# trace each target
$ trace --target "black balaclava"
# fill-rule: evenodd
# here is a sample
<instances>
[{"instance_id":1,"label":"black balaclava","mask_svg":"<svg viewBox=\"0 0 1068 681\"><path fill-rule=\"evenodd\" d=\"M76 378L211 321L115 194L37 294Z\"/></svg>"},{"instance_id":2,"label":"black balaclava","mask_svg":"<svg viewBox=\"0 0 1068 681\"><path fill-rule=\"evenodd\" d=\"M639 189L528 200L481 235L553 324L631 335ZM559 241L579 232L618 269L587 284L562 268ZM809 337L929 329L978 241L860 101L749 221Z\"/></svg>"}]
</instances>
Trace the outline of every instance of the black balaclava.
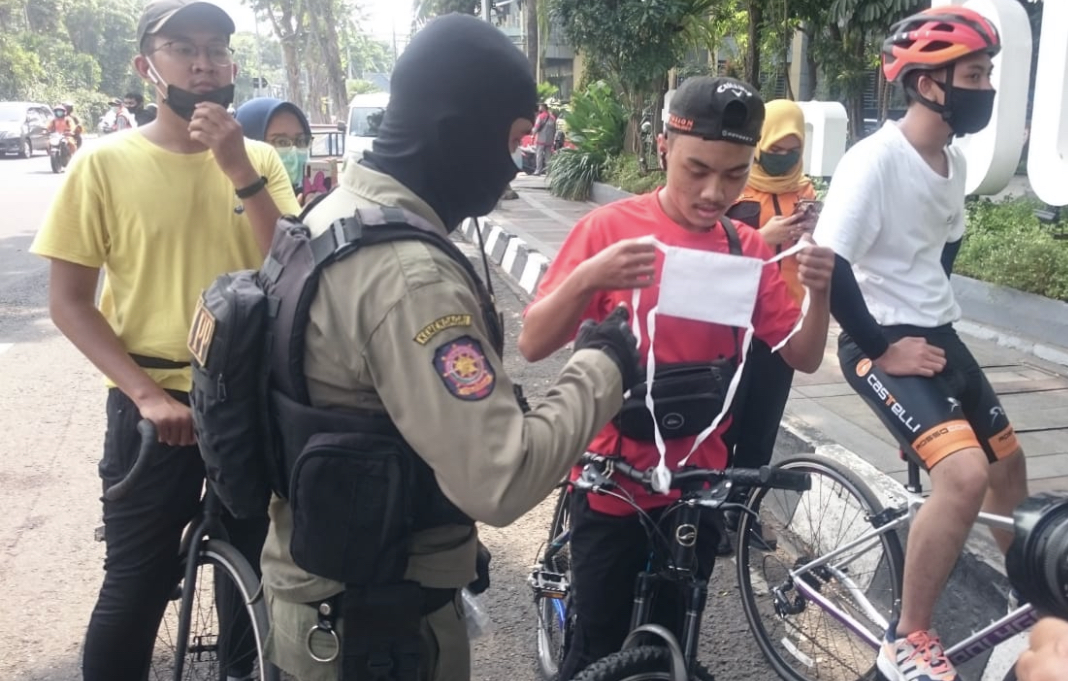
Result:
<instances>
[{"instance_id":1,"label":"black balaclava","mask_svg":"<svg viewBox=\"0 0 1068 681\"><path fill-rule=\"evenodd\" d=\"M518 172L509 150L510 129L516 118L534 119L537 102L536 84L526 57L498 28L469 16L452 14L433 20L415 35L396 63L391 80L390 100L371 151L366 152L362 164L395 178L429 204L451 232L466 218L487 215Z\"/></svg>"}]
</instances>

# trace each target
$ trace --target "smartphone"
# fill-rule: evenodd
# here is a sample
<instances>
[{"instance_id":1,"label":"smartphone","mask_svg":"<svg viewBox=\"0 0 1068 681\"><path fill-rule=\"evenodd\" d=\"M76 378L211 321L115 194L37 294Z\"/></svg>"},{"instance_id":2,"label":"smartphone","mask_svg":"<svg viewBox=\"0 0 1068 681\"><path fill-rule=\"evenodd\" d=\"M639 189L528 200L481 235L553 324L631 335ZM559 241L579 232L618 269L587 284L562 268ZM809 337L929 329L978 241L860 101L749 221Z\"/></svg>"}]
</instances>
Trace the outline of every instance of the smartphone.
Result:
<instances>
[{"instance_id":1,"label":"smartphone","mask_svg":"<svg viewBox=\"0 0 1068 681\"><path fill-rule=\"evenodd\" d=\"M816 218L820 214L823 205L822 201L811 199L806 199L796 202L794 214L806 213L805 218Z\"/></svg>"}]
</instances>

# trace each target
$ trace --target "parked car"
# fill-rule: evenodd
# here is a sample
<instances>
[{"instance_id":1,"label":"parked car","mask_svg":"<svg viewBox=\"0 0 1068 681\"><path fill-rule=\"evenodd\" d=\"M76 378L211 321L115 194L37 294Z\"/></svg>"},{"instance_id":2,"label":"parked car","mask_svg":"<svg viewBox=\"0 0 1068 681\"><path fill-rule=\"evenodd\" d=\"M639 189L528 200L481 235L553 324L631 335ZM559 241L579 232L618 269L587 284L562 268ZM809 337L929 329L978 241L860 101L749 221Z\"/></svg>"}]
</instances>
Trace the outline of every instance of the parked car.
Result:
<instances>
[{"instance_id":1,"label":"parked car","mask_svg":"<svg viewBox=\"0 0 1068 681\"><path fill-rule=\"evenodd\" d=\"M358 161L363 155L364 151L369 150L377 133L389 101L389 93L374 93L355 95L350 102L347 124L345 126L346 137L345 142L345 158Z\"/></svg>"},{"instance_id":2,"label":"parked car","mask_svg":"<svg viewBox=\"0 0 1068 681\"><path fill-rule=\"evenodd\" d=\"M0 102L0 155L14 153L23 158L28 158L36 151L48 151L48 126L53 117L51 109L48 105L26 102Z\"/></svg>"}]
</instances>

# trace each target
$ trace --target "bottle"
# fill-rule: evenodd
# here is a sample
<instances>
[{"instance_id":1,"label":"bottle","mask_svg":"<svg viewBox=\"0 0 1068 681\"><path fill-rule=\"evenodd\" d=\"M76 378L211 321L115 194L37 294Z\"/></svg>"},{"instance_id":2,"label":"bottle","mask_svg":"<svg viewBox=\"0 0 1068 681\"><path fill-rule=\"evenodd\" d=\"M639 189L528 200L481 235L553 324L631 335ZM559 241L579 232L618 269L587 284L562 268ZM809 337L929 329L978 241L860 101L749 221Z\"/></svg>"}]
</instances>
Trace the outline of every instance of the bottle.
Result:
<instances>
[{"instance_id":1,"label":"bottle","mask_svg":"<svg viewBox=\"0 0 1068 681\"><path fill-rule=\"evenodd\" d=\"M473 594L465 587L461 592L465 616L465 621L469 638L472 641L484 637L492 635L494 629L494 625L484 604L481 597Z\"/></svg>"}]
</instances>

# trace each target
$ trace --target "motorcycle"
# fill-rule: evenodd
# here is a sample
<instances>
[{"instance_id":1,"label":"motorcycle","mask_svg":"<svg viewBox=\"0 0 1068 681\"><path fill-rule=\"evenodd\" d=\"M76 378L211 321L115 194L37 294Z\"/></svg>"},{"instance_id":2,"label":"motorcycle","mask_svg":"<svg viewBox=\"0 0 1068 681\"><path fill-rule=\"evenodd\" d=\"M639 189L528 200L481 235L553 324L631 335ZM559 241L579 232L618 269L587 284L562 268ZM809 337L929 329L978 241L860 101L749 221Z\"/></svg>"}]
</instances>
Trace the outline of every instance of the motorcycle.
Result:
<instances>
[{"instance_id":1,"label":"motorcycle","mask_svg":"<svg viewBox=\"0 0 1068 681\"><path fill-rule=\"evenodd\" d=\"M50 134L49 141L49 153L51 168L54 173L59 173L67 167L74 152L74 140L72 135L59 133Z\"/></svg>"}]
</instances>

